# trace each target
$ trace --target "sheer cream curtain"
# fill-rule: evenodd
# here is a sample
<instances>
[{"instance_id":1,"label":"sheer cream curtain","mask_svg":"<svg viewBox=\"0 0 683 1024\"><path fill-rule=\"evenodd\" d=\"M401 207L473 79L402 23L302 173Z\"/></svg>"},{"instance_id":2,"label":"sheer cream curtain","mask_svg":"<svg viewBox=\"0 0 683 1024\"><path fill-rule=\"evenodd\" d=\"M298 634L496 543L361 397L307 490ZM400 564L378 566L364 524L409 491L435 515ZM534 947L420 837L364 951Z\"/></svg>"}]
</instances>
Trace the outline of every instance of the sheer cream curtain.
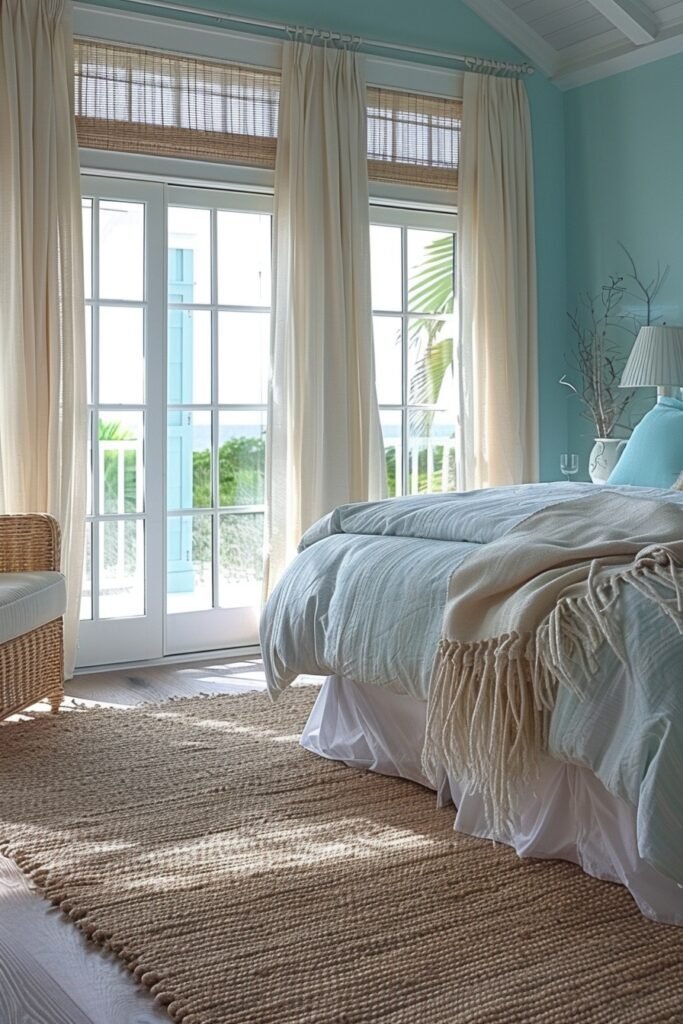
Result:
<instances>
[{"instance_id":1,"label":"sheer cream curtain","mask_svg":"<svg viewBox=\"0 0 683 1024\"><path fill-rule=\"evenodd\" d=\"M83 552L86 493L86 396L81 209L78 152L74 120L71 9L66 0L0 0L0 512L48 511L60 521L62 532L62 567L67 576L68 609L65 621L65 673L72 675L76 648Z\"/></svg>"},{"instance_id":2,"label":"sheer cream curtain","mask_svg":"<svg viewBox=\"0 0 683 1024\"><path fill-rule=\"evenodd\" d=\"M306 528L340 503L378 498L385 493L384 453L375 388L370 283L366 89L361 58L353 52L292 41L284 46L279 132L275 180L275 280L272 359L272 391L268 459L268 545L266 565L266 590L272 589Z\"/></svg>"},{"instance_id":3,"label":"sheer cream curtain","mask_svg":"<svg viewBox=\"0 0 683 1024\"><path fill-rule=\"evenodd\" d=\"M459 182L459 248L461 323L462 487L473 488L530 482L538 480L537 308L531 127L525 86L521 81L467 73L464 81L462 145Z\"/></svg>"}]
</instances>

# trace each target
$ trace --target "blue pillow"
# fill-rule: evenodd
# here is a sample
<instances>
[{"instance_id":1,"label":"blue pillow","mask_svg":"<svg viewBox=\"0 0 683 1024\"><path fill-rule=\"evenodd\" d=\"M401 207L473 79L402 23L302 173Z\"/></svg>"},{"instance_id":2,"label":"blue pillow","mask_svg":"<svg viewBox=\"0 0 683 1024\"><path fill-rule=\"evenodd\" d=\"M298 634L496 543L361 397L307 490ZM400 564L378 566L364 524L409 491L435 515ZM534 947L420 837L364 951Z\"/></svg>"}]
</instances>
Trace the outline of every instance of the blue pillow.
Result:
<instances>
[{"instance_id":1,"label":"blue pillow","mask_svg":"<svg viewBox=\"0 0 683 1024\"><path fill-rule=\"evenodd\" d=\"M683 401L670 397L661 397L656 404L637 425L623 452L622 456L609 477L607 483L671 488L683 470Z\"/></svg>"}]
</instances>

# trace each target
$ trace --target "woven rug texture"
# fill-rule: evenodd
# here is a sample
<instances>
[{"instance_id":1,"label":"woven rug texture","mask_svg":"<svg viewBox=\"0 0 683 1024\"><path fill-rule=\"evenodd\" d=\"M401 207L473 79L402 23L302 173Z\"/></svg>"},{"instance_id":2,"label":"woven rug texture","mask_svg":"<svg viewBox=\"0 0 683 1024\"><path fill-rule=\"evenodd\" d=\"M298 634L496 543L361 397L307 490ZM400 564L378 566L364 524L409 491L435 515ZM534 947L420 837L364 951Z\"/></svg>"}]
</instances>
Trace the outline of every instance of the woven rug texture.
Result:
<instances>
[{"instance_id":1,"label":"woven rug texture","mask_svg":"<svg viewBox=\"0 0 683 1024\"><path fill-rule=\"evenodd\" d=\"M626 889L591 879L568 863L521 860L511 849L453 833L453 808L436 810L434 795L411 783L356 770L312 756L297 741L317 691L303 686L289 691L273 706L263 694L182 700L134 709L63 713L0 727L0 851L14 859L48 899L61 908L95 944L115 952L176 1022L187 1024L427 1024L683 1024L683 930L643 919Z\"/></svg>"}]
</instances>

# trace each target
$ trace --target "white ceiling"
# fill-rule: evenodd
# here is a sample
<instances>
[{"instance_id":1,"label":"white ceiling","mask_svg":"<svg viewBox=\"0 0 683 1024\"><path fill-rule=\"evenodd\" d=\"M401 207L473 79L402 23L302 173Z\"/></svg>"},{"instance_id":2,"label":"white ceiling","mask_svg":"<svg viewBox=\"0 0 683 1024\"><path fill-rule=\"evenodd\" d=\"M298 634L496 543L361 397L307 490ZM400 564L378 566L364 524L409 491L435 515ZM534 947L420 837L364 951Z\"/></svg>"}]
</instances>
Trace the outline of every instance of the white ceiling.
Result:
<instances>
[{"instance_id":1,"label":"white ceiling","mask_svg":"<svg viewBox=\"0 0 683 1024\"><path fill-rule=\"evenodd\" d=\"M676 53L683 52L683 0L464 0L470 7L527 55L530 60L563 88L570 88Z\"/></svg>"}]
</instances>

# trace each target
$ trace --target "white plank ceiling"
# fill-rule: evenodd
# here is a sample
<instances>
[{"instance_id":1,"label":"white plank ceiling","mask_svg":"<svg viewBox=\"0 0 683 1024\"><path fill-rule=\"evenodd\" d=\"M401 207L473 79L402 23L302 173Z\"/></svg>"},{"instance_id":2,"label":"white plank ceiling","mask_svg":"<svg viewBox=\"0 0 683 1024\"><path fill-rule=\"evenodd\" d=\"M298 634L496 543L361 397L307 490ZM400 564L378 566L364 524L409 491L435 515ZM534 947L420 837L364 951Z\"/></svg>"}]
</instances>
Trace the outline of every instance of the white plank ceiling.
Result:
<instances>
[{"instance_id":1,"label":"white plank ceiling","mask_svg":"<svg viewBox=\"0 0 683 1024\"><path fill-rule=\"evenodd\" d=\"M464 0L470 7L525 53L532 63L552 78L563 88L569 88L683 51L683 0Z\"/></svg>"}]
</instances>

